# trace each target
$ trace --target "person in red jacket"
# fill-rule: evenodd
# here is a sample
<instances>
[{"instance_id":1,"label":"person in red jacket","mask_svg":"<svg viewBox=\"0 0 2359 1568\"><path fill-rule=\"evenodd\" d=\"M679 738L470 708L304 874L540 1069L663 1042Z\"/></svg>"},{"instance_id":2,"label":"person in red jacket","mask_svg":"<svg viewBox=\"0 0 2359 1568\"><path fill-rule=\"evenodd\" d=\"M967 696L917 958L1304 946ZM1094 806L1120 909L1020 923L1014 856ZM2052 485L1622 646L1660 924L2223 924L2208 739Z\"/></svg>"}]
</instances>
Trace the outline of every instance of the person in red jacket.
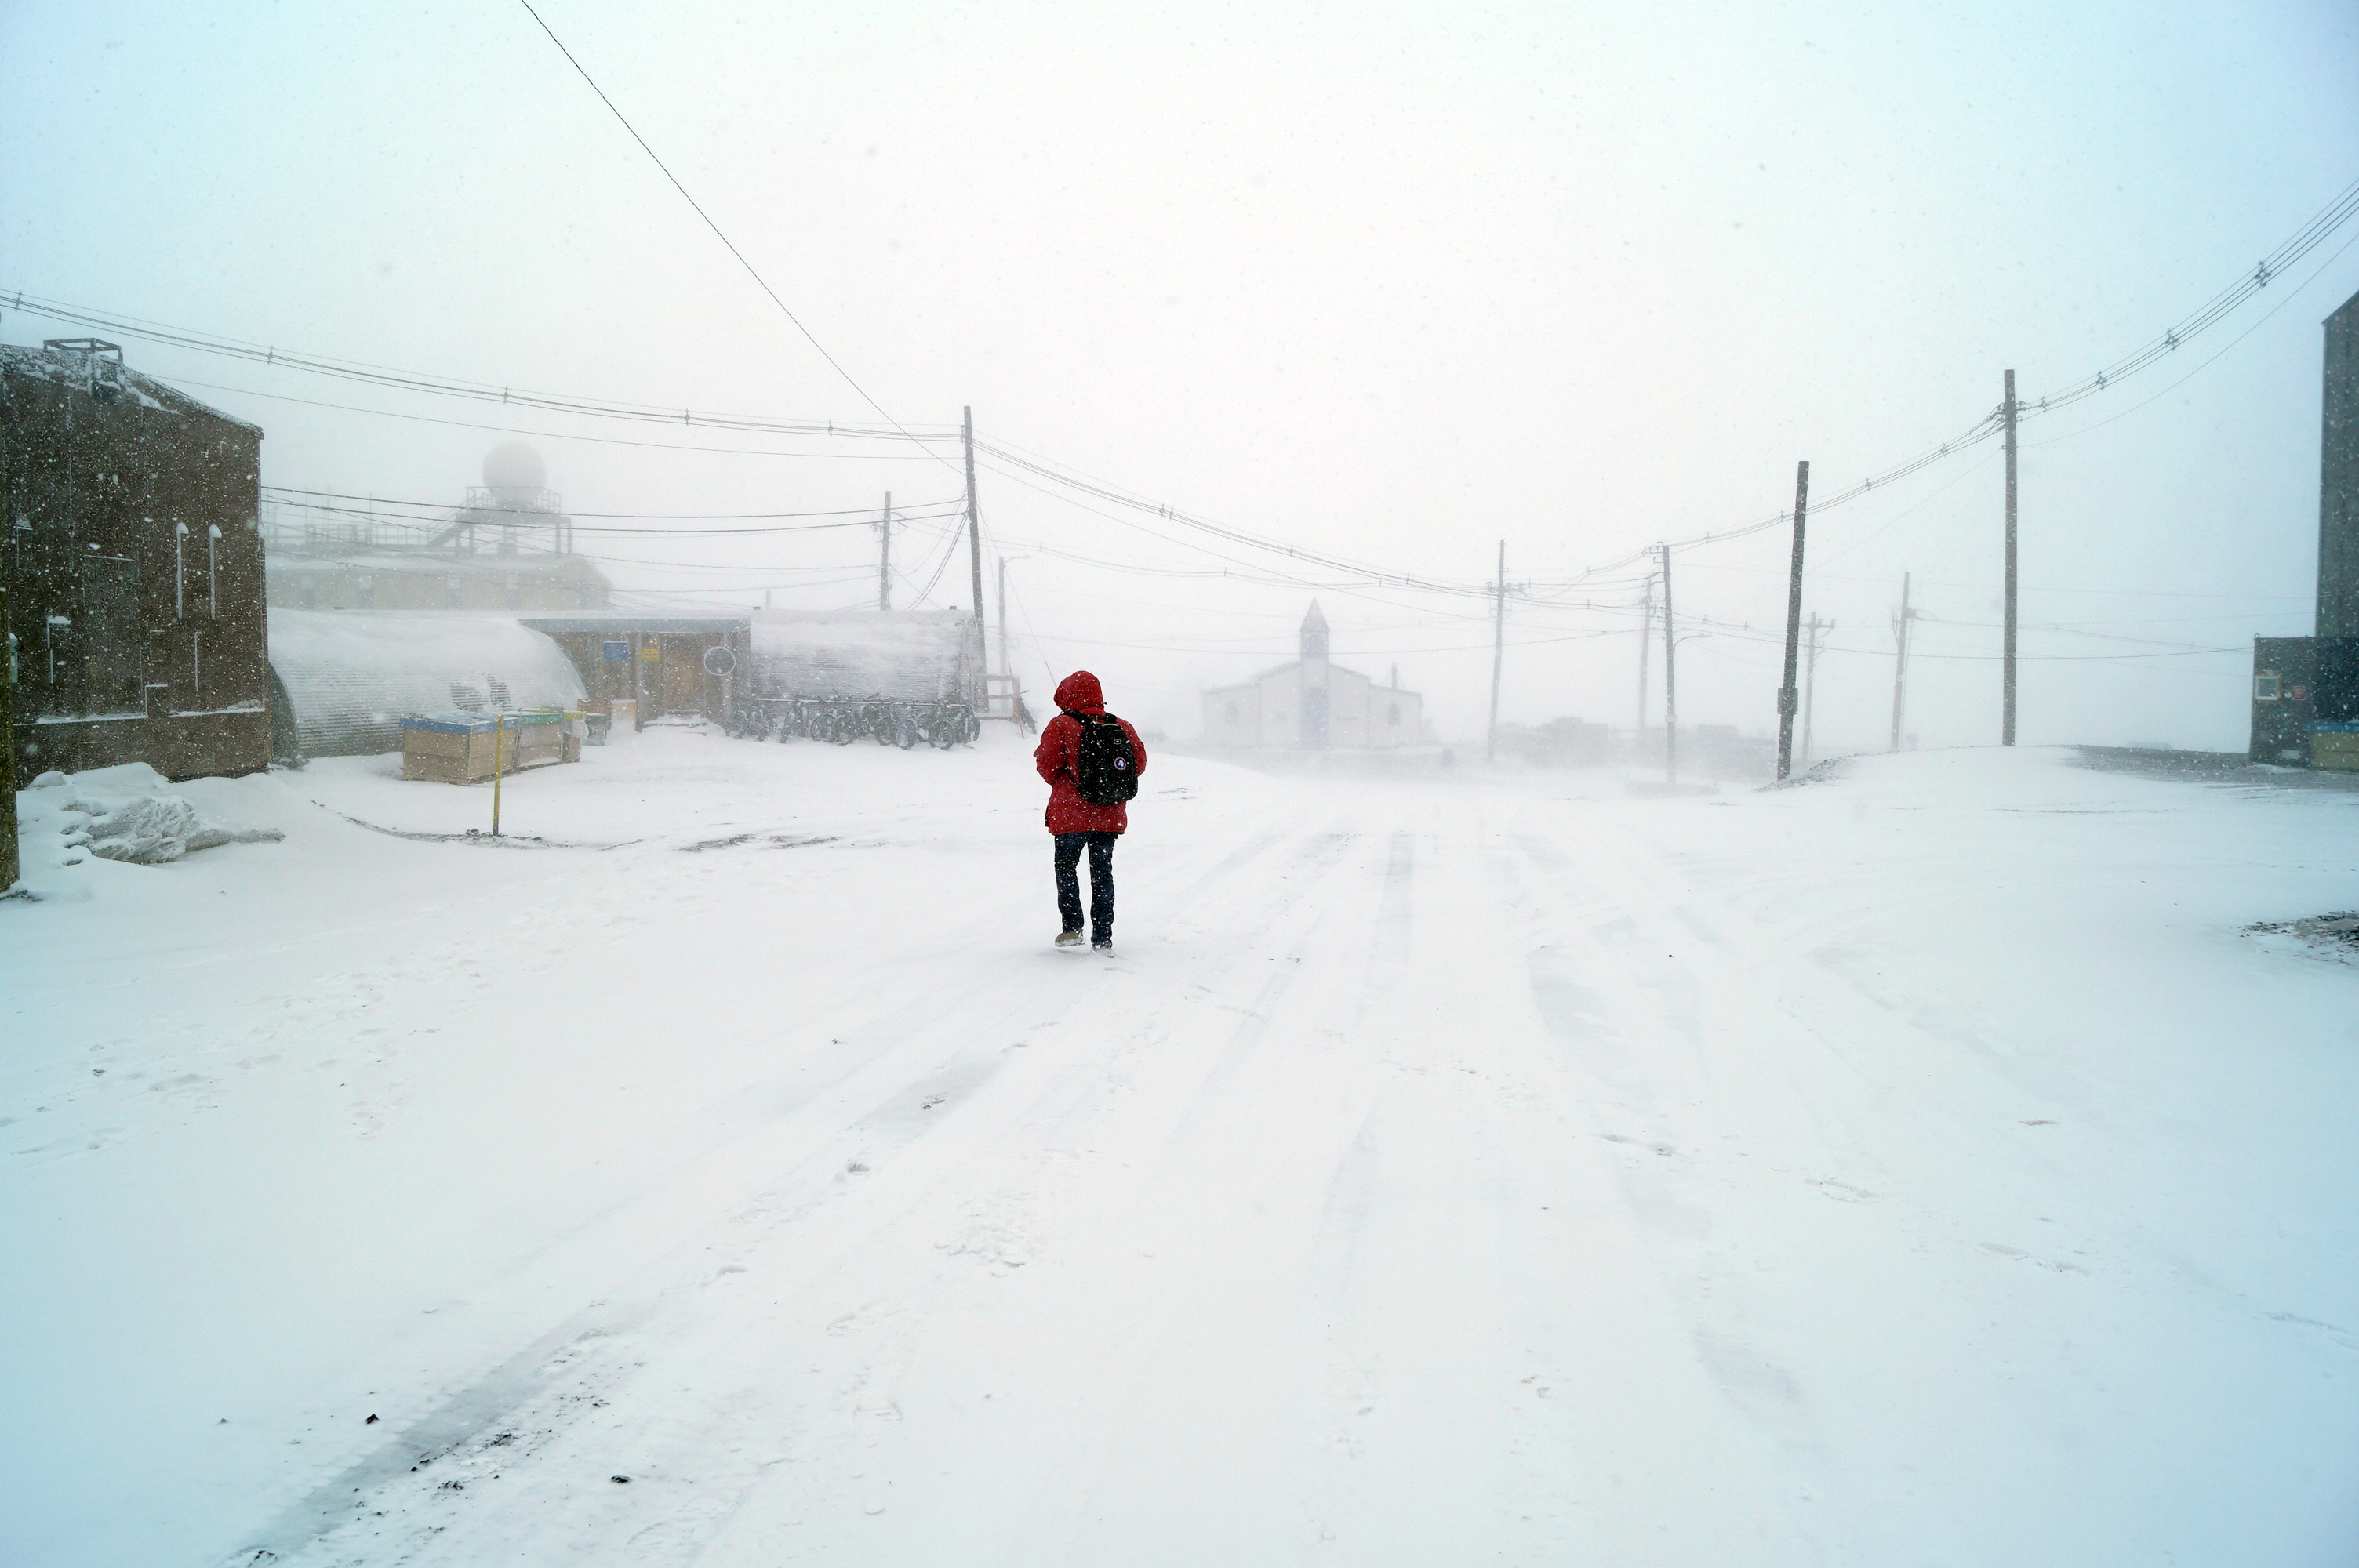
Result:
<instances>
[{"instance_id":1,"label":"person in red jacket","mask_svg":"<svg viewBox=\"0 0 2359 1568\"><path fill-rule=\"evenodd\" d=\"M1061 925L1057 946L1076 946L1082 937L1082 912L1078 881L1078 863L1084 848L1089 853L1092 890L1090 919L1093 947L1103 951L1111 948L1114 897L1112 860L1115 839L1126 829L1126 806L1122 803L1097 805L1081 797L1078 782L1083 717L1106 718L1101 684L1095 675L1083 671L1072 673L1057 687L1054 696L1060 713L1044 727L1035 755L1037 772L1051 786L1045 824L1054 838L1054 871ZM1134 774L1143 773L1147 759L1136 729L1116 718L1130 745Z\"/></svg>"}]
</instances>

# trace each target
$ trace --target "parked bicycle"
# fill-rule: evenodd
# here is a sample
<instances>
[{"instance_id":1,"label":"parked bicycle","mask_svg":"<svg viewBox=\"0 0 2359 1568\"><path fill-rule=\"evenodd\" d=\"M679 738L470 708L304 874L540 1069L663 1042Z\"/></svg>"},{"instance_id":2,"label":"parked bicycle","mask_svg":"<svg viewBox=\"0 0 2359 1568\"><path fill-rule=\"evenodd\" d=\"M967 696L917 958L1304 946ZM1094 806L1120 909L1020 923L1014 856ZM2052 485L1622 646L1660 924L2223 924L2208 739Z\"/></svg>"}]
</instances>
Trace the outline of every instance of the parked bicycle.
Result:
<instances>
[{"instance_id":1,"label":"parked bicycle","mask_svg":"<svg viewBox=\"0 0 2359 1568\"><path fill-rule=\"evenodd\" d=\"M846 698L837 695L816 697L792 695L748 699L733 724L729 732L757 740L783 742L790 739L807 739L834 744L848 744L864 738L908 751L922 741L942 750L974 742L981 734L980 719L967 703L955 699L913 700L888 698L878 693L864 698Z\"/></svg>"}]
</instances>

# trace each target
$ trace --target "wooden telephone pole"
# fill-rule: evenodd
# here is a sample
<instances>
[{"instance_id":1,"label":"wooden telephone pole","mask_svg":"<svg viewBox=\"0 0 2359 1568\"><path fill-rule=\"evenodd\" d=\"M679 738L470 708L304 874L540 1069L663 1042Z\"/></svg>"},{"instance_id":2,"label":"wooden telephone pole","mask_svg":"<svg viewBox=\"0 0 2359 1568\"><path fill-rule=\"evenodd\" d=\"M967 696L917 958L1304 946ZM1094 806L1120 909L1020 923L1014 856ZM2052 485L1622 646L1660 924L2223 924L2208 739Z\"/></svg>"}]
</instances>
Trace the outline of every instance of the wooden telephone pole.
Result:
<instances>
[{"instance_id":1,"label":"wooden telephone pole","mask_svg":"<svg viewBox=\"0 0 2359 1568\"><path fill-rule=\"evenodd\" d=\"M1647 692L1654 612L1654 578L1650 573L1645 583L1642 600L1642 615L1636 729L1640 746L1643 752L1643 734L1647 709Z\"/></svg>"},{"instance_id":2,"label":"wooden telephone pole","mask_svg":"<svg viewBox=\"0 0 2359 1568\"><path fill-rule=\"evenodd\" d=\"M1663 619L1665 653L1666 755L1667 784L1677 786L1677 740L1675 661L1676 643L1670 565L1670 546L1666 543L1658 546L1660 557L1663 591Z\"/></svg>"},{"instance_id":3,"label":"wooden telephone pole","mask_svg":"<svg viewBox=\"0 0 2359 1568\"><path fill-rule=\"evenodd\" d=\"M878 608L881 612L891 610L890 589L890 544L892 522L891 492L885 494L880 530L881 544L878 585Z\"/></svg>"},{"instance_id":4,"label":"wooden telephone pole","mask_svg":"<svg viewBox=\"0 0 2359 1568\"><path fill-rule=\"evenodd\" d=\"M970 406L963 410L962 431L966 488L966 506L971 557L973 589L972 604L977 634L976 648L978 665L984 662L987 645L984 640L984 577L979 537L979 514L976 487L972 409Z\"/></svg>"},{"instance_id":5,"label":"wooden telephone pole","mask_svg":"<svg viewBox=\"0 0 2359 1568\"><path fill-rule=\"evenodd\" d=\"M2011 368L2004 373L2005 526L2002 745L2016 745L2017 725L2017 405L2015 394L2015 373Z\"/></svg>"},{"instance_id":6,"label":"wooden telephone pole","mask_svg":"<svg viewBox=\"0 0 2359 1568\"><path fill-rule=\"evenodd\" d=\"M1486 748L1486 762L1495 762L1504 648L1505 582L1505 543L1503 539L1499 542L1497 577L1493 586L1495 592L1495 655Z\"/></svg>"},{"instance_id":7,"label":"wooden telephone pole","mask_svg":"<svg viewBox=\"0 0 2359 1568\"><path fill-rule=\"evenodd\" d=\"M1799 706L1797 682L1800 634L1804 564L1805 525L1808 502L1809 461L1802 460L1798 463L1791 547L1787 635L1785 643L1782 683L1777 695L1779 734L1777 776L1781 782L1789 776L1792 764L1794 722Z\"/></svg>"},{"instance_id":8,"label":"wooden telephone pole","mask_svg":"<svg viewBox=\"0 0 2359 1568\"><path fill-rule=\"evenodd\" d=\"M1815 687L1815 666L1821 649L1820 636L1822 631L1832 631L1835 623L1831 621L1822 622L1814 612L1809 622L1800 750L1802 762L1806 767L1812 754L1812 715Z\"/></svg>"},{"instance_id":9,"label":"wooden telephone pole","mask_svg":"<svg viewBox=\"0 0 2359 1568\"><path fill-rule=\"evenodd\" d=\"M1896 671L1889 750L1897 753L1901 748L1905 714L1907 665L1911 623L1915 616L1909 602L1909 574L1904 573L1903 595L1900 609L1894 621L1897 646Z\"/></svg>"}]
</instances>

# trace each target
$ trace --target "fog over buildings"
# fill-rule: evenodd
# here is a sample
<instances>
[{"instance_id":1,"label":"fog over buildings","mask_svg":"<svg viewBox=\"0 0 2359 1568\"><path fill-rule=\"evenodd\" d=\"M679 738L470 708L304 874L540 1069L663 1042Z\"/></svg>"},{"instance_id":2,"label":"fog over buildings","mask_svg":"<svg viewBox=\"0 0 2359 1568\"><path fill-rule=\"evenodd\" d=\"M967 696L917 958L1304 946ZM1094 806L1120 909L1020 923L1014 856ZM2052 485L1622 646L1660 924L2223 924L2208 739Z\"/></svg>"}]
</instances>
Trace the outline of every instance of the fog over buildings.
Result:
<instances>
[{"instance_id":1,"label":"fog over buildings","mask_svg":"<svg viewBox=\"0 0 2359 1568\"><path fill-rule=\"evenodd\" d=\"M988 442L1246 533L1472 592L1384 588L1114 506L986 454L981 477L987 554L1009 557L1017 656L1029 682L1086 665L1149 721L1192 732L1203 693L1288 658L1308 597L1325 604L1339 662L1399 674L1445 738L1479 733L1488 694L1492 553L1559 601L1512 604L1502 717L1634 721L1639 568L1578 575L1650 544L1756 521L1787 506L1798 458L1830 494L1981 419L2011 367L2030 400L2114 361L2234 283L2348 185L2359 147L2359 40L2347 5L2248 8L1776 7L941 10L889 5L811 16L575 5L549 18L587 70L862 391L855 391L753 282L521 7L342 14L310 8L13 5L0 23L9 162L0 176L0 287L301 353L618 403L849 423L947 431L968 405ZM2359 287L2359 257L2336 239L2195 346L2109 394L2025 427L2023 738L2241 747L2252 636L2307 632L2315 563L2319 319ZM490 445L528 438L575 514L732 514L907 509L904 605L966 603L969 573L950 557L954 449L602 420L407 393L132 340L128 362L265 428L264 484L449 506ZM1920 610L1910 723L1929 746L1995 738L2000 468L1988 443L1817 519L1808 609L1832 619L1817 722L1828 747L1882 741L1898 578L1912 572ZM625 599L839 608L868 601L874 529L724 535L686 521L580 538ZM1682 718L1769 728L1779 625L1784 543L1776 531L1679 556L1680 608L1723 625L1682 648ZM30 343L71 330L0 299L0 339Z\"/></svg>"}]
</instances>

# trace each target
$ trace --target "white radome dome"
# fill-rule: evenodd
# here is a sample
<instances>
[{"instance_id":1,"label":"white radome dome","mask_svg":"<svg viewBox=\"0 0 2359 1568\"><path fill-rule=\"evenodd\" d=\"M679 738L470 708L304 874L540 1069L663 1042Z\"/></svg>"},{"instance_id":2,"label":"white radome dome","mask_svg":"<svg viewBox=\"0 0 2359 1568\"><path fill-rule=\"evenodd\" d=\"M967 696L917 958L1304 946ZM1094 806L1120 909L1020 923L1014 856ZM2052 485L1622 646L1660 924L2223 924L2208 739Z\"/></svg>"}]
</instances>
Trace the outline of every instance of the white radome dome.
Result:
<instances>
[{"instance_id":1,"label":"white radome dome","mask_svg":"<svg viewBox=\"0 0 2359 1568\"><path fill-rule=\"evenodd\" d=\"M486 455L483 464L483 482L486 488L502 492L537 491L546 488L547 471L543 460L533 448L524 442L507 442L495 447Z\"/></svg>"}]
</instances>

